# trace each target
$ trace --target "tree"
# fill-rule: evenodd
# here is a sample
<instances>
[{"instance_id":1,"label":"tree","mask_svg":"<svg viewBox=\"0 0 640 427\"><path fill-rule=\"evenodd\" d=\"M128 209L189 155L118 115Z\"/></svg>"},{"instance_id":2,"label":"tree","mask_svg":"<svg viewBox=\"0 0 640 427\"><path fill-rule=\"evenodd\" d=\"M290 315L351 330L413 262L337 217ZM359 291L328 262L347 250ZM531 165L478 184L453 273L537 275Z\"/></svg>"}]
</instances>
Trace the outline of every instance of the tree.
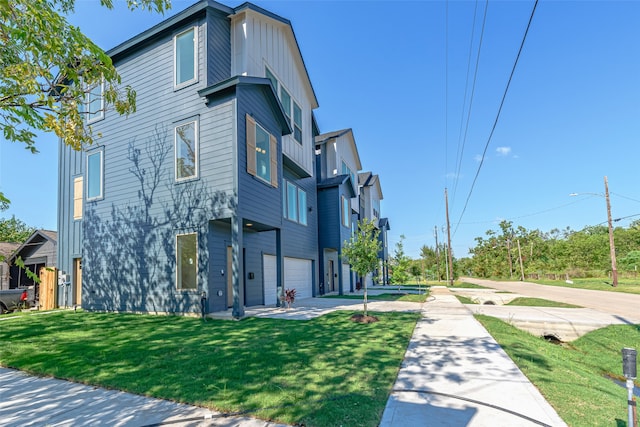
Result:
<instances>
[{"instance_id":1,"label":"tree","mask_svg":"<svg viewBox=\"0 0 640 427\"><path fill-rule=\"evenodd\" d=\"M396 244L395 252L394 253L392 266L393 268L391 281L395 284L404 284L408 281L410 273L410 265L411 259L405 255L404 251L403 242L406 236L401 235L399 240Z\"/></svg>"},{"instance_id":2,"label":"tree","mask_svg":"<svg viewBox=\"0 0 640 427\"><path fill-rule=\"evenodd\" d=\"M347 259L350 264L352 269L362 278L366 278L367 274L374 272L378 266L379 261L378 254L381 248L381 244L378 238L379 231L373 222L366 218L358 222L357 231L354 233L349 241L345 241L342 252L343 257ZM366 280L364 280L364 316L367 317L367 291Z\"/></svg>"},{"instance_id":3,"label":"tree","mask_svg":"<svg viewBox=\"0 0 640 427\"><path fill-rule=\"evenodd\" d=\"M69 24L64 16L74 11L75 0L0 0L0 130L7 141L24 143L30 151L37 152L35 141L36 131L53 132L67 144L77 150L93 142L91 128L85 125L85 116L110 107L120 114L128 114L135 111L136 92L130 86L120 87L121 80L109 56L77 28ZM170 7L170 0L126 0L130 10L139 7L152 11L163 12ZM97 111L85 107L88 95L97 87L101 88L102 102L98 102ZM113 9L113 0L100 0L101 5ZM0 202L7 200L0 194Z\"/></svg>"},{"instance_id":4,"label":"tree","mask_svg":"<svg viewBox=\"0 0 640 427\"><path fill-rule=\"evenodd\" d=\"M0 242L6 242L23 243L35 230L35 228L30 226L13 216L9 219L0 218Z\"/></svg>"}]
</instances>

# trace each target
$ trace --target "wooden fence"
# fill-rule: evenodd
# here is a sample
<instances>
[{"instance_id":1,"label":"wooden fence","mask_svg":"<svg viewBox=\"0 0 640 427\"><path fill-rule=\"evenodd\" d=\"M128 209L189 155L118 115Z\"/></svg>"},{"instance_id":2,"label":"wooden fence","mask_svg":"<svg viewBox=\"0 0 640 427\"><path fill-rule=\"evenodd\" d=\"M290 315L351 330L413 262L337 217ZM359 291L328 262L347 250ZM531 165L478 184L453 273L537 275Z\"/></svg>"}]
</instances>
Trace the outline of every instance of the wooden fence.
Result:
<instances>
[{"instance_id":1,"label":"wooden fence","mask_svg":"<svg viewBox=\"0 0 640 427\"><path fill-rule=\"evenodd\" d=\"M40 310L50 310L56 308L57 304L57 292L58 270L53 267L45 267L40 270L39 305Z\"/></svg>"}]
</instances>

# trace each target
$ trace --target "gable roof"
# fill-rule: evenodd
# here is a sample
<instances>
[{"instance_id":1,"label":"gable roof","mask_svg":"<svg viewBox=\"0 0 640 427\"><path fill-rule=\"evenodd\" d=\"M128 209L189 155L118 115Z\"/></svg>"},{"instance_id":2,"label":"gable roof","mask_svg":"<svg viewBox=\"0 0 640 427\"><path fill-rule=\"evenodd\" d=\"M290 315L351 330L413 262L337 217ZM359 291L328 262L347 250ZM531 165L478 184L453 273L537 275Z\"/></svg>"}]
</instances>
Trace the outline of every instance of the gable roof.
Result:
<instances>
[{"instance_id":1,"label":"gable roof","mask_svg":"<svg viewBox=\"0 0 640 427\"><path fill-rule=\"evenodd\" d=\"M249 2L246 2L234 8L222 4L212 0L201 0L181 11L169 18L105 52L115 61L129 54L133 51L161 37L187 22L201 16L205 16L208 11L217 12L225 15L229 17L243 13L249 10L281 23L293 41L293 46L302 67L306 76L306 84L312 98L312 109L318 108L318 103L316 94L311 82L307 68L301 53L299 45L290 21Z\"/></svg>"},{"instance_id":2,"label":"gable roof","mask_svg":"<svg viewBox=\"0 0 640 427\"><path fill-rule=\"evenodd\" d=\"M55 245L57 245L57 232L48 230L36 230L24 242L18 248L14 250L10 257L6 258L9 263L26 247L36 244L38 243L32 243L37 240L42 242L47 241L51 241Z\"/></svg>"},{"instance_id":3,"label":"gable roof","mask_svg":"<svg viewBox=\"0 0 640 427\"><path fill-rule=\"evenodd\" d=\"M244 85L261 87L265 94L270 105L276 113L275 115L282 129L282 135L287 135L292 133L291 125L287 118L280 102L269 79L260 77L240 76L235 76L198 91L199 96L208 98L213 97L237 86Z\"/></svg>"},{"instance_id":4,"label":"gable roof","mask_svg":"<svg viewBox=\"0 0 640 427\"><path fill-rule=\"evenodd\" d=\"M385 228L388 230L390 230L390 224L388 218L381 218L379 221L379 228L381 229Z\"/></svg>"},{"instance_id":5,"label":"gable roof","mask_svg":"<svg viewBox=\"0 0 640 427\"><path fill-rule=\"evenodd\" d=\"M380 196L380 201L384 198L382 193L379 175L373 173L369 171L370 172L363 172L358 174L359 185L363 187L368 187L375 186L377 189Z\"/></svg>"},{"instance_id":6,"label":"gable roof","mask_svg":"<svg viewBox=\"0 0 640 427\"><path fill-rule=\"evenodd\" d=\"M351 198L356 197L356 193L355 193L353 185L351 185L351 176L347 174L341 174L343 175L338 175L324 180L318 183L317 186L318 189L322 189L341 186L341 185L349 183L346 187L348 187Z\"/></svg>"},{"instance_id":7,"label":"gable roof","mask_svg":"<svg viewBox=\"0 0 640 427\"><path fill-rule=\"evenodd\" d=\"M335 139L345 136L348 140L353 148L355 156L357 170L362 169L362 166L357 146L353 132L352 128L342 129L343 130L334 131L322 134L314 138L315 145L320 145L325 144ZM355 186L359 183L354 183Z\"/></svg>"},{"instance_id":8,"label":"gable roof","mask_svg":"<svg viewBox=\"0 0 640 427\"><path fill-rule=\"evenodd\" d=\"M10 242L0 242L0 258L8 259L19 246L20 248L21 244L20 243Z\"/></svg>"}]
</instances>

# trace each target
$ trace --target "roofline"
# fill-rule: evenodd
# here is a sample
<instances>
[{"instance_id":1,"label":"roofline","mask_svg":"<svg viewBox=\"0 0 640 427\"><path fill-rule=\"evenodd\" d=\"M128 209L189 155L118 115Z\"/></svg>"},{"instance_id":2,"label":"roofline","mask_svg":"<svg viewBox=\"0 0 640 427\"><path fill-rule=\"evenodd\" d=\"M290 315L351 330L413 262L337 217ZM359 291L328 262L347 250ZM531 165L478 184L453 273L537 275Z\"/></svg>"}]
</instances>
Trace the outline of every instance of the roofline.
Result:
<instances>
[{"instance_id":1,"label":"roofline","mask_svg":"<svg viewBox=\"0 0 640 427\"><path fill-rule=\"evenodd\" d=\"M12 252L10 256L6 258L5 262L10 263L21 250L26 247L29 242L38 234L45 238L47 241L51 241L57 244L57 239L55 240L46 235L41 231L52 231L50 230L46 230L38 229L33 232L23 243Z\"/></svg>"},{"instance_id":2,"label":"roofline","mask_svg":"<svg viewBox=\"0 0 640 427\"><path fill-rule=\"evenodd\" d=\"M293 131L290 124L287 119L281 103L279 101L270 80L267 78L248 76L234 76L198 91L198 95L206 98L213 97L229 89L244 85L245 86L257 86L268 91L271 105L279 112L277 119L283 129L282 135L290 135Z\"/></svg>"},{"instance_id":3,"label":"roofline","mask_svg":"<svg viewBox=\"0 0 640 427\"><path fill-rule=\"evenodd\" d=\"M290 29L296 49L306 75L313 100L312 110L319 107L319 105L316 93L311 80L308 69L305 62L291 21L276 14L260 7L250 2L246 2L232 9L236 15L246 10L250 10L280 22L285 25Z\"/></svg>"},{"instance_id":4,"label":"roofline","mask_svg":"<svg viewBox=\"0 0 640 427\"><path fill-rule=\"evenodd\" d=\"M188 7L180 12L127 40L111 49L105 52L115 61L120 56L125 54L130 50L134 48L138 45L158 38L162 34L181 24L185 21L190 19L197 15L204 14L207 9L217 10L228 15L233 14L233 9L229 7L212 0L201 0L196 3Z\"/></svg>"}]
</instances>

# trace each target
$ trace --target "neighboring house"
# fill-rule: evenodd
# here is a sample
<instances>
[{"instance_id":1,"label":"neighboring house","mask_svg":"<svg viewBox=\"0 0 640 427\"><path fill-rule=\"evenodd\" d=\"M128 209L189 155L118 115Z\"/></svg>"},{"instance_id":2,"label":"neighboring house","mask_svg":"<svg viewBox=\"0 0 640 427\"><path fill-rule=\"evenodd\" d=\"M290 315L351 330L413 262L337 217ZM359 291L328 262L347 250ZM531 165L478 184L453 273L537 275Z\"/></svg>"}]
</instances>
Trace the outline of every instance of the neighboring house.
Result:
<instances>
[{"instance_id":1,"label":"neighboring house","mask_svg":"<svg viewBox=\"0 0 640 427\"><path fill-rule=\"evenodd\" d=\"M33 287L35 290L35 295L38 295L38 285L33 279L29 278L24 270L15 265L15 261L19 256L24 263L25 267L35 274L39 275L41 269L47 267L55 267L57 264L57 251L58 239L56 231L42 230L36 230L28 237L26 241L17 247L7 259L7 263L10 265L10 274L9 289Z\"/></svg>"},{"instance_id":2,"label":"neighboring house","mask_svg":"<svg viewBox=\"0 0 640 427\"><path fill-rule=\"evenodd\" d=\"M356 224L359 209L358 190L358 172L362 167L352 129L345 129L338 131L322 134L315 137L316 157L318 202L319 210L319 248L321 293L337 292L341 295L348 292L353 292L356 287L355 274L351 271L348 260L342 258L342 249L345 241L349 240Z\"/></svg>"},{"instance_id":3,"label":"neighboring house","mask_svg":"<svg viewBox=\"0 0 640 427\"><path fill-rule=\"evenodd\" d=\"M8 261L14 251L19 247L20 247L20 243L6 242L0 242L0 290L9 289L10 271L10 265Z\"/></svg>"},{"instance_id":4,"label":"neighboring house","mask_svg":"<svg viewBox=\"0 0 640 427\"><path fill-rule=\"evenodd\" d=\"M103 109L100 86L93 88L84 111L96 137L93 145L78 153L61 143L59 161L59 268L72 281L66 297L88 310L178 313L197 313L204 293L208 312L231 310L234 317L243 317L245 306L277 303L281 288L296 288L298 298L315 296L319 292L318 215L313 135L318 133L312 110L319 107L290 22L248 2L235 8L203 0L107 52L125 84L137 90L137 111L125 117Z\"/></svg>"},{"instance_id":5,"label":"neighboring house","mask_svg":"<svg viewBox=\"0 0 640 427\"><path fill-rule=\"evenodd\" d=\"M359 215L359 219L368 219L382 232L380 228L380 207L383 196L379 176L370 172L363 172L358 174L359 186L360 193L359 198L360 204ZM381 268L369 275L365 279L368 286L373 285L374 278L378 277L381 271ZM379 235L379 240L381 239Z\"/></svg>"}]
</instances>

